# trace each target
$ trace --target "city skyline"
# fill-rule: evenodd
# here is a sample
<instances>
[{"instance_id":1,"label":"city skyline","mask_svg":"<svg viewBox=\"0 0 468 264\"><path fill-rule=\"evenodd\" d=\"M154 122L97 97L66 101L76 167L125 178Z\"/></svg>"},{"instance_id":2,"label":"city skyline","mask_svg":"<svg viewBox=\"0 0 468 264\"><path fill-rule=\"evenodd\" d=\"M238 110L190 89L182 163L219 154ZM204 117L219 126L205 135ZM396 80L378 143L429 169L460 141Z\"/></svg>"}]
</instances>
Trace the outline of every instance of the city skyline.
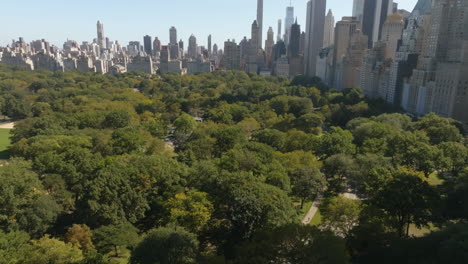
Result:
<instances>
[{"instance_id":1,"label":"city skyline","mask_svg":"<svg viewBox=\"0 0 468 264\"><path fill-rule=\"evenodd\" d=\"M89 10L84 7L89 0L81 1L85 5L76 6L73 14L63 14L63 12L55 12L53 3L59 1L51 0L51 4L46 7L41 6L33 9L25 9L11 3L3 3L6 10L13 10L0 17L0 24L14 24L14 27L0 27L0 46L11 44L11 40L22 36L25 40L47 39L51 44L61 47L67 39L80 41L92 41L95 37L95 25L98 20L105 25L106 36L123 44L133 41L143 41L143 36L147 35L159 38L162 43L169 43L168 29L174 25L178 31L178 39L187 42L192 34L201 40L199 45L207 46L207 35L212 35L212 43L220 46L228 39L234 39L238 42L245 36L249 36L251 23L257 18L257 1L251 0L242 0L235 3L223 3L223 5L215 5L216 1L208 0L201 10L208 14L205 18L201 18L200 12L193 11L201 9L193 3L184 0L173 4L179 10L177 18L167 18L171 12L163 12L152 15L148 14L149 7L141 10L141 15L132 17L133 7L123 10L119 5L119 1L112 1L113 5L105 5L106 0L91 4L97 8ZM267 29L271 26L276 32L278 19L282 19L284 24L286 7L289 6L289 1L277 0L264 1L264 17L262 38L266 39ZM327 10L332 9L337 21L343 16L350 16L352 12L352 0L327 0ZM307 1L292 1L298 23L305 29L306 11ZM411 11L417 0L406 0L399 3L399 7ZM231 17L236 18L236 23L212 23L220 19L227 20ZM156 1L146 4L160 8L165 7L165 2ZM16 9L25 16L14 16ZM149 17L155 17L152 23L147 21ZM31 0L25 0L25 5L28 5ZM246 9L241 12L240 7ZM231 10L240 10L237 13ZM125 16L130 18L120 19Z\"/></svg>"}]
</instances>

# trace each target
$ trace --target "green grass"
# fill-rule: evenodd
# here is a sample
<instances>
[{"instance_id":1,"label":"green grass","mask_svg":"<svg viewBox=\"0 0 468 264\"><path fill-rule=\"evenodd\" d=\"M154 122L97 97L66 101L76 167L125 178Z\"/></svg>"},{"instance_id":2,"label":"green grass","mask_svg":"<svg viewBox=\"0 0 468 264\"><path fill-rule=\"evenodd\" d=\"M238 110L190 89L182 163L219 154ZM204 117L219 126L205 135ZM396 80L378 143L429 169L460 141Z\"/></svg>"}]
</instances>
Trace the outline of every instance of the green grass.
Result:
<instances>
[{"instance_id":1,"label":"green grass","mask_svg":"<svg viewBox=\"0 0 468 264\"><path fill-rule=\"evenodd\" d=\"M431 232L438 231L438 228L433 225L434 224L429 224L429 227L424 227L420 229L418 228L414 225L410 225L409 235L411 236L418 237L422 237L427 235L431 233Z\"/></svg>"},{"instance_id":2,"label":"green grass","mask_svg":"<svg viewBox=\"0 0 468 264\"><path fill-rule=\"evenodd\" d=\"M431 174L427 180L428 183L432 186L438 186L443 184L444 182L444 180L439 177L438 172L435 172Z\"/></svg>"},{"instance_id":3,"label":"green grass","mask_svg":"<svg viewBox=\"0 0 468 264\"><path fill-rule=\"evenodd\" d=\"M303 220L310 209L312 205L313 202L311 201L306 201L302 209L300 209L300 203L297 207L299 211L298 218L299 221L301 221Z\"/></svg>"},{"instance_id":4,"label":"green grass","mask_svg":"<svg viewBox=\"0 0 468 264\"><path fill-rule=\"evenodd\" d=\"M10 137L10 129L0 129L0 159L8 159L10 156L9 151L8 149L11 144L9 137Z\"/></svg>"},{"instance_id":5,"label":"green grass","mask_svg":"<svg viewBox=\"0 0 468 264\"><path fill-rule=\"evenodd\" d=\"M310 224L311 225L313 226L317 226L321 224L322 220L322 216L320 210L321 209L319 209L313 218Z\"/></svg>"}]
</instances>

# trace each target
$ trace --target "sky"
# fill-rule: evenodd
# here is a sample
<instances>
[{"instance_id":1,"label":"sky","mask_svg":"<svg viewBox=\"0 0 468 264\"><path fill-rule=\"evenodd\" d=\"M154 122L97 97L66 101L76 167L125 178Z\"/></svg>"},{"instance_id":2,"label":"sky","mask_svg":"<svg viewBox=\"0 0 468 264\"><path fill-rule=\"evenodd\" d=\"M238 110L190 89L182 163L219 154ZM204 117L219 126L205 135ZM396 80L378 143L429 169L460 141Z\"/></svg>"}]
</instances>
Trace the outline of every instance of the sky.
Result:
<instances>
[{"instance_id":1,"label":"sky","mask_svg":"<svg viewBox=\"0 0 468 264\"><path fill-rule=\"evenodd\" d=\"M35 0L23 0L19 1L5 1L1 4L2 14L0 18L0 47L10 44L12 39L23 37L27 42L43 38L60 47L68 39L75 40L80 43L84 41L92 41L96 36L96 23L99 19L104 25L105 36L126 45L130 41L143 41L143 35L158 36L163 44L169 43L169 28L174 25L178 31L178 38L187 43L191 34L196 35L198 45L206 45L208 34L212 35L213 42L222 48L226 39L234 39L238 42L246 35L249 39L251 24L256 18L257 0L237 0L231 1L221 0L141 0L137 1L125 0L84 0L74 1L52 0L39 1ZM291 0L264 0L264 40L269 26L273 28L276 37L278 19L283 19L283 34L284 26L285 10ZM352 15L352 0L327 0L327 9L332 9L337 22L344 16ZM301 30L305 31L305 25L307 0L292 0L298 22L301 26ZM411 11L416 4L417 0L399 0L399 8Z\"/></svg>"}]
</instances>

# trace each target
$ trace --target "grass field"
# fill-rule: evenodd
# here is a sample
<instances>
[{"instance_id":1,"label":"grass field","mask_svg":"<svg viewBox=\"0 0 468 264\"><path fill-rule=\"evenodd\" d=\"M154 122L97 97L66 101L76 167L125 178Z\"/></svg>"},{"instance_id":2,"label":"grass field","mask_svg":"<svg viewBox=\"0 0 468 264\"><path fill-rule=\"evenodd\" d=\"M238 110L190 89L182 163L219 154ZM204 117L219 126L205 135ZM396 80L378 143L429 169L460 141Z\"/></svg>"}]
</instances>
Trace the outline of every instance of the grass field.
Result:
<instances>
[{"instance_id":1,"label":"grass field","mask_svg":"<svg viewBox=\"0 0 468 264\"><path fill-rule=\"evenodd\" d=\"M9 153L8 148L10 145L10 139L9 141L10 133L9 135L10 129L0 129L0 159L8 159L9 157Z\"/></svg>"},{"instance_id":2,"label":"grass field","mask_svg":"<svg viewBox=\"0 0 468 264\"><path fill-rule=\"evenodd\" d=\"M321 224L322 220L322 216L320 210L321 209L319 209L313 218L310 224L310 225L315 226L319 226Z\"/></svg>"}]
</instances>

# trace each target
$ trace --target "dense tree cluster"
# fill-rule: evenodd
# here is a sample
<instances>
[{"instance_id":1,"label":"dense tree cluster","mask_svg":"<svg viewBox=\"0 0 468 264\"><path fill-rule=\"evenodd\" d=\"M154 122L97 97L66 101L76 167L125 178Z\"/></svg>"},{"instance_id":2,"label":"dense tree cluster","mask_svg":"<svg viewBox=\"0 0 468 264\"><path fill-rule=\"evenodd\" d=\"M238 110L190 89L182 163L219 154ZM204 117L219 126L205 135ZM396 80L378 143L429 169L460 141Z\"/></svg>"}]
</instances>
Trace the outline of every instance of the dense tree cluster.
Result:
<instances>
[{"instance_id":1,"label":"dense tree cluster","mask_svg":"<svg viewBox=\"0 0 468 264\"><path fill-rule=\"evenodd\" d=\"M384 263L383 255L388 263L465 263L468 226L468 149L462 126L456 122L432 114L416 119L406 116L394 107L383 102L367 99L357 88L338 92L330 89L314 78L299 77L291 81L283 78L249 75L242 72L217 72L192 76L151 76L133 72L114 76L71 72L64 73L40 71L32 72L0 66L0 114L19 121L12 131L12 157L0 170L0 263L96 263L299 263ZM299 219L306 203L313 200L323 194L322 224L317 227L301 225ZM439 231L424 237L412 237L409 229L426 227ZM353 200L342 195L349 191L361 198Z\"/></svg>"}]
</instances>

